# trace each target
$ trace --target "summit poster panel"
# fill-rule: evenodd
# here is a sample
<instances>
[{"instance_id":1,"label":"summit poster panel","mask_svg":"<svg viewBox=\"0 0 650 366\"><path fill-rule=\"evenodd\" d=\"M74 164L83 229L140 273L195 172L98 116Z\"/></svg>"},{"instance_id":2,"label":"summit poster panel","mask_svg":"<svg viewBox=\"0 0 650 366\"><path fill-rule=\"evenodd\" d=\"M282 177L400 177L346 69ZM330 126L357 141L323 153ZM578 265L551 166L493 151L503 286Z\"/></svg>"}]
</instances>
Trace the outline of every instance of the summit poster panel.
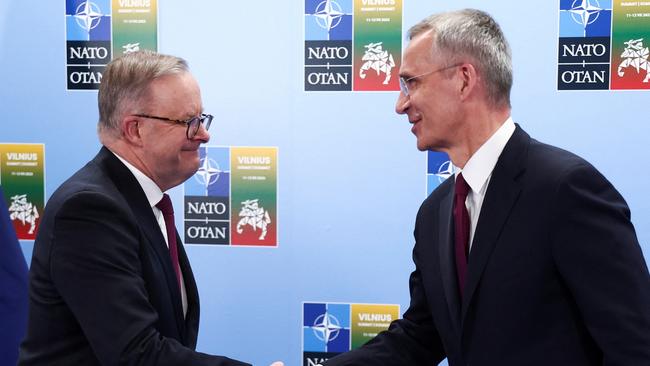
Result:
<instances>
[{"instance_id":1,"label":"summit poster panel","mask_svg":"<svg viewBox=\"0 0 650 366\"><path fill-rule=\"evenodd\" d=\"M304 51L304 91L399 91L398 73L400 62L402 35L402 0L305 0L304 19L305 46Z\"/></svg>"},{"instance_id":2,"label":"summit poster panel","mask_svg":"<svg viewBox=\"0 0 650 366\"><path fill-rule=\"evenodd\" d=\"M113 57L118 57L126 53L132 52L144 49L157 51L157 0L112 0L113 16L113 28L112 33Z\"/></svg>"},{"instance_id":3,"label":"summit poster panel","mask_svg":"<svg viewBox=\"0 0 650 366\"><path fill-rule=\"evenodd\" d=\"M231 195L232 208L231 215L231 244L237 246L277 246L277 185L277 148L271 147L233 147L231 151L231 162L232 180Z\"/></svg>"},{"instance_id":4,"label":"summit poster panel","mask_svg":"<svg viewBox=\"0 0 650 366\"><path fill-rule=\"evenodd\" d=\"M238 147L208 146L199 148L200 166L196 173L184 183L184 243L189 244L200 244L234 246L276 247L278 243L277 172L278 159L277 147Z\"/></svg>"},{"instance_id":5,"label":"summit poster panel","mask_svg":"<svg viewBox=\"0 0 650 366\"><path fill-rule=\"evenodd\" d=\"M66 66L67 90L98 90L105 67L114 57L118 57L126 53L147 49L157 52L157 0L65 0Z\"/></svg>"},{"instance_id":6,"label":"summit poster panel","mask_svg":"<svg viewBox=\"0 0 650 366\"><path fill-rule=\"evenodd\" d=\"M203 146L199 148L200 166L196 173L184 183L184 244L191 244L230 245L230 237L230 147L210 147Z\"/></svg>"},{"instance_id":7,"label":"summit poster panel","mask_svg":"<svg viewBox=\"0 0 650 366\"><path fill-rule=\"evenodd\" d=\"M379 333L389 328L391 322L399 318L400 309L399 305L393 304L335 303L331 302L303 302L302 343L302 366L316 366L339 354L358 348L373 338Z\"/></svg>"},{"instance_id":8,"label":"summit poster panel","mask_svg":"<svg viewBox=\"0 0 650 366\"><path fill-rule=\"evenodd\" d=\"M559 13L558 76L558 90L635 90L650 89L649 60L650 52L648 46L650 39L650 1L600 0L560 0Z\"/></svg>"},{"instance_id":9,"label":"summit poster panel","mask_svg":"<svg viewBox=\"0 0 650 366\"><path fill-rule=\"evenodd\" d=\"M23 144L1 143L0 148L0 182L8 207L9 215L18 238L22 240L34 240L36 236L45 204L45 161L43 144Z\"/></svg>"},{"instance_id":10,"label":"summit poster panel","mask_svg":"<svg viewBox=\"0 0 650 366\"><path fill-rule=\"evenodd\" d=\"M66 0L65 4L66 34L66 56L67 90L95 90L99 88L103 71L112 58L111 50L111 8L109 0L82 1L78 0Z\"/></svg>"},{"instance_id":11,"label":"summit poster panel","mask_svg":"<svg viewBox=\"0 0 650 366\"><path fill-rule=\"evenodd\" d=\"M401 60L402 34L402 0L355 0L354 13L354 63L353 68L355 72L353 90L358 91L399 91L399 71Z\"/></svg>"},{"instance_id":12,"label":"summit poster panel","mask_svg":"<svg viewBox=\"0 0 650 366\"><path fill-rule=\"evenodd\" d=\"M614 1L614 13L612 29L612 38L611 89L625 89L629 90L650 89L650 63L648 59L650 55L650 1Z\"/></svg>"}]
</instances>

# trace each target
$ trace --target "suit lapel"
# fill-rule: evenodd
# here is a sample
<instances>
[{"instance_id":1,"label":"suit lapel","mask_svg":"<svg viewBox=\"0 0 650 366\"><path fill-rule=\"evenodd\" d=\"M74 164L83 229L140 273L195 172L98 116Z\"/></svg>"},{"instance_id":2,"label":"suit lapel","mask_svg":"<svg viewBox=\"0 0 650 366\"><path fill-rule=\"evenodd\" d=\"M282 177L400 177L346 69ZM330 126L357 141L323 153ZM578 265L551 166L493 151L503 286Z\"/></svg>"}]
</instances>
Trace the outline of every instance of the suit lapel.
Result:
<instances>
[{"instance_id":1,"label":"suit lapel","mask_svg":"<svg viewBox=\"0 0 650 366\"><path fill-rule=\"evenodd\" d=\"M450 184L448 191L440 202L438 218L438 241L439 259L441 275L450 318L455 328L459 326L460 322L460 310L458 284L455 265L454 243L452 239L453 224L452 219L453 193L454 195L453 186ZM458 334L458 329L455 329Z\"/></svg>"},{"instance_id":2,"label":"suit lapel","mask_svg":"<svg viewBox=\"0 0 650 366\"><path fill-rule=\"evenodd\" d=\"M483 272L496 245L500 234L521 191L521 187L517 179L524 169L523 164L530 138L518 125L501 154L493 171L479 217L469 257L467 281L464 293L461 314L461 325L465 321L472 299L480 282Z\"/></svg>"},{"instance_id":3,"label":"suit lapel","mask_svg":"<svg viewBox=\"0 0 650 366\"><path fill-rule=\"evenodd\" d=\"M179 334L183 335L184 322L181 297L175 273L173 269L167 245L144 192L138 182L133 175L123 163L111 152L106 147L102 147L95 160L99 164L105 167L106 170L118 189L124 197L134 214L138 219L138 224L147 240L147 242L153 249L156 254L158 259L164 270L166 283L171 294Z\"/></svg>"}]
</instances>

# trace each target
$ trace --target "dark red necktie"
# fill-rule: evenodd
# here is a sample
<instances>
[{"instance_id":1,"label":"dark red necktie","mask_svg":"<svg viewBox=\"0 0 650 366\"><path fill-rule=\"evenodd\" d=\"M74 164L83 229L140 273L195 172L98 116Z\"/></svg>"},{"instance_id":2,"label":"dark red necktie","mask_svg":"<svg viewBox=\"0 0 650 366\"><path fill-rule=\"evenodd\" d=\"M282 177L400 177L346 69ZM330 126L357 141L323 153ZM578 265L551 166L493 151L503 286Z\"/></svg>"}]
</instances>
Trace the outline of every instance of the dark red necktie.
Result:
<instances>
[{"instance_id":1,"label":"dark red necktie","mask_svg":"<svg viewBox=\"0 0 650 366\"><path fill-rule=\"evenodd\" d=\"M465 204L466 198L470 189L467 183L464 179L461 172L457 177L455 183L454 204L453 211L455 238L455 251L456 267L461 300L462 300L467 271L467 267L469 247L469 215Z\"/></svg>"},{"instance_id":2,"label":"dark red necktie","mask_svg":"<svg viewBox=\"0 0 650 366\"><path fill-rule=\"evenodd\" d=\"M178 255L178 251L174 219L174 212L171 200L167 194L163 194L163 199L155 206L160 209L163 215L166 227L169 250L171 260L176 276L180 291L181 287L181 276Z\"/></svg>"}]
</instances>

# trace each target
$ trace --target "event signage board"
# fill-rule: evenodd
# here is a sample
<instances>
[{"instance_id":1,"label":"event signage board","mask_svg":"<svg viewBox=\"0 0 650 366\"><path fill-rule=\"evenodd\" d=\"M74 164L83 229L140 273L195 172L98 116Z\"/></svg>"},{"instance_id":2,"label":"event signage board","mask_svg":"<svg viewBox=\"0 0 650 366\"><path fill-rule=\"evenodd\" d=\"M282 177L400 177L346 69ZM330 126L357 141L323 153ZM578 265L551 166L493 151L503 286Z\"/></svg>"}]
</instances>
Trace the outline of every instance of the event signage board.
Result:
<instances>
[{"instance_id":1,"label":"event signage board","mask_svg":"<svg viewBox=\"0 0 650 366\"><path fill-rule=\"evenodd\" d=\"M600 0L560 0L557 86L558 90L631 90L650 89L649 59L650 29L650 1Z\"/></svg>"},{"instance_id":2,"label":"event signage board","mask_svg":"<svg viewBox=\"0 0 650 366\"><path fill-rule=\"evenodd\" d=\"M399 318L400 310L399 305L389 304L333 303L329 302L303 302L303 322L302 326L303 340L303 366L315 366L326 360L339 354L359 347L374 337L380 332L387 329L392 321Z\"/></svg>"},{"instance_id":3,"label":"event signage board","mask_svg":"<svg viewBox=\"0 0 650 366\"><path fill-rule=\"evenodd\" d=\"M402 0L354 0L354 62L353 69L354 71L353 91L399 91L399 70L401 63L402 33Z\"/></svg>"},{"instance_id":4,"label":"event signage board","mask_svg":"<svg viewBox=\"0 0 650 366\"><path fill-rule=\"evenodd\" d=\"M399 91L398 75L401 57L402 37L402 0L305 0L304 29L305 38L304 59L305 70L304 75L304 91Z\"/></svg>"},{"instance_id":5,"label":"event signage board","mask_svg":"<svg viewBox=\"0 0 650 366\"><path fill-rule=\"evenodd\" d=\"M650 1L624 1L616 0L613 9L612 42L611 89L650 89L650 53L649 49L650 43Z\"/></svg>"},{"instance_id":6,"label":"event signage board","mask_svg":"<svg viewBox=\"0 0 650 366\"><path fill-rule=\"evenodd\" d=\"M113 57L118 57L126 53L143 49L157 51L157 0L112 0L112 15L113 13L112 42Z\"/></svg>"},{"instance_id":7,"label":"event signage board","mask_svg":"<svg viewBox=\"0 0 650 366\"><path fill-rule=\"evenodd\" d=\"M277 174L278 159L276 147L231 147L209 146L200 148L200 166L196 174L185 182L184 218L185 222L184 239L185 244L211 244L216 245L276 247L278 243Z\"/></svg>"},{"instance_id":8,"label":"event signage board","mask_svg":"<svg viewBox=\"0 0 650 366\"><path fill-rule=\"evenodd\" d=\"M45 204L45 169L44 144L22 144L0 143L0 183L13 225L18 238L22 240L34 240L37 232Z\"/></svg>"},{"instance_id":9,"label":"event signage board","mask_svg":"<svg viewBox=\"0 0 650 366\"><path fill-rule=\"evenodd\" d=\"M98 90L105 67L114 57L118 57L125 53L137 51L143 49L157 51L157 0L65 0L66 56L67 90Z\"/></svg>"}]
</instances>

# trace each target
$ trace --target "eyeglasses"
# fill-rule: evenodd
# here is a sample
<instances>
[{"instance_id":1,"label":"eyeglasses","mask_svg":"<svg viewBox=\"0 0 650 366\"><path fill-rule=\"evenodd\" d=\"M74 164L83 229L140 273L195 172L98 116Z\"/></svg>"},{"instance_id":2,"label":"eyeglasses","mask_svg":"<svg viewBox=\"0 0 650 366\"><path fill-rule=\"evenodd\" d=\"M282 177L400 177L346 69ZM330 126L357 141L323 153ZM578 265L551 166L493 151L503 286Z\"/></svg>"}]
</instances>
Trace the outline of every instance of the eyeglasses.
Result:
<instances>
[{"instance_id":1,"label":"eyeglasses","mask_svg":"<svg viewBox=\"0 0 650 366\"><path fill-rule=\"evenodd\" d=\"M400 89L402 93L406 96L409 96L409 89L408 85L414 80L415 80L424 76L442 71L455 67L462 65L459 63L460 64L456 64L437 69L430 71L414 76L405 79L404 77L400 77L399 82L400 80Z\"/></svg>"},{"instance_id":2,"label":"eyeglasses","mask_svg":"<svg viewBox=\"0 0 650 366\"><path fill-rule=\"evenodd\" d=\"M179 120L162 117L148 115L142 114L135 114L134 116L159 120L172 123L183 124L187 125L186 135L189 140L195 137L199 129L200 125L204 126L205 130L208 130L214 117L209 114L202 114L198 116L193 117L187 120Z\"/></svg>"}]
</instances>

